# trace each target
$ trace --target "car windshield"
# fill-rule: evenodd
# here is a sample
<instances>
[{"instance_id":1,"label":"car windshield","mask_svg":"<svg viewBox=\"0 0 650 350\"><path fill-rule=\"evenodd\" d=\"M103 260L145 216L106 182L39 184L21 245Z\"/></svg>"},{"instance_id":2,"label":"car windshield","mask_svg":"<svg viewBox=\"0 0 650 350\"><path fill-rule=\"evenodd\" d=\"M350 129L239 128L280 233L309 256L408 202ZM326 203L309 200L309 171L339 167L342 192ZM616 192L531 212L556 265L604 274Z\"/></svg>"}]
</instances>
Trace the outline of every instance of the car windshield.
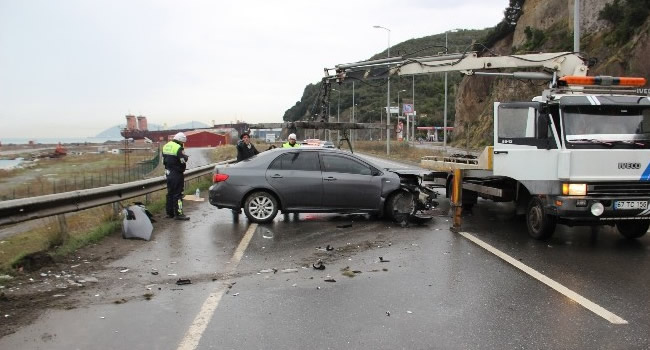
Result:
<instances>
[{"instance_id":1,"label":"car windshield","mask_svg":"<svg viewBox=\"0 0 650 350\"><path fill-rule=\"evenodd\" d=\"M570 143L590 143L605 144L611 142L625 142L646 141L650 141L650 108L646 106L597 106L569 106L564 108L563 113L563 121L566 139Z\"/></svg>"}]
</instances>

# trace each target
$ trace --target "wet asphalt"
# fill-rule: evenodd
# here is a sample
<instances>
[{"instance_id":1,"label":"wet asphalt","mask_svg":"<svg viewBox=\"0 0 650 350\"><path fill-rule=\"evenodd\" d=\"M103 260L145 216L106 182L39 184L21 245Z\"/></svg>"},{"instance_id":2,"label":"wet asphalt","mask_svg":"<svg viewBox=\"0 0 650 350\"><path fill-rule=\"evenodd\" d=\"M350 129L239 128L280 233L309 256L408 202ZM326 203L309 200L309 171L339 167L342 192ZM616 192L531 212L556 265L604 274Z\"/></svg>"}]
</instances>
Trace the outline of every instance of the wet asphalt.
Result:
<instances>
[{"instance_id":1,"label":"wet asphalt","mask_svg":"<svg viewBox=\"0 0 650 350\"><path fill-rule=\"evenodd\" d=\"M150 301L139 297L121 305L100 301L72 310L49 310L36 322L0 340L1 349L176 349L211 292L225 290L198 343L198 349L443 349L558 348L649 349L650 309L649 284L650 260L650 236L628 242L612 228L571 228L560 226L551 240L542 243L528 238L523 220L512 215L512 207L481 200L471 212L464 213L462 229L628 321L626 325L614 325L458 234L450 231L449 202L442 199L438 214L428 225L406 227L360 215L317 214L279 215L273 223L257 226L237 266L231 260L250 225L243 215L235 223L229 210L215 210L206 202L188 203L191 222L161 221L155 227L154 238L110 267L130 269L123 285L114 282L98 293L139 296L148 291L154 294ZM193 285L176 286L173 282L178 278L191 278ZM326 269L314 270L312 264L321 260Z\"/></svg>"}]
</instances>

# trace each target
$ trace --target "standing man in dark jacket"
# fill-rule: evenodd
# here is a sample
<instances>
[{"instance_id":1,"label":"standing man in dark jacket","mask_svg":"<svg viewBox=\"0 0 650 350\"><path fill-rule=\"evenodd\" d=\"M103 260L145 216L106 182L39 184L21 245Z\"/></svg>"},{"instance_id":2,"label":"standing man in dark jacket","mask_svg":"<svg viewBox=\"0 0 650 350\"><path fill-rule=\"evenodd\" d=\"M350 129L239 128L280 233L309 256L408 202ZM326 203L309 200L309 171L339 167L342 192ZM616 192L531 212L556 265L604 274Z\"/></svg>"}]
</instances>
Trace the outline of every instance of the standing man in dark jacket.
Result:
<instances>
[{"instance_id":1,"label":"standing man in dark jacket","mask_svg":"<svg viewBox=\"0 0 650 350\"><path fill-rule=\"evenodd\" d=\"M163 163L165 167L165 172L167 183L166 212L168 218L173 218L177 220L189 220L190 218L183 213L183 205L182 201L184 188L184 172L186 168L188 157L184 152L183 144L187 141L186 135L179 131L163 148Z\"/></svg>"},{"instance_id":2,"label":"standing man in dark jacket","mask_svg":"<svg viewBox=\"0 0 650 350\"><path fill-rule=\"evenodd\" d=\"M259 152L255 147L250 141L249 136L250 138L249 132L243 132L240 137L240 140L237 144L236 149L237 147L237 162L247 159L253 156L258 154Z\"/></svg>"}]
</instances>

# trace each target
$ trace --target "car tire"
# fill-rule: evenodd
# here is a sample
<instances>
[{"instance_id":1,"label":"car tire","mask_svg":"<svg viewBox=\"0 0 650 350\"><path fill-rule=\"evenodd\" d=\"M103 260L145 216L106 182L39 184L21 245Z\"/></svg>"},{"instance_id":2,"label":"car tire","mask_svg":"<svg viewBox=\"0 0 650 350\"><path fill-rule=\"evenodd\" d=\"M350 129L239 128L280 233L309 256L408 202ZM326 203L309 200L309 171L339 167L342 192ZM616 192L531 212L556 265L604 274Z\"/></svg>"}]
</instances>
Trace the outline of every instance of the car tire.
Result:
<instances>
[{"instance_id":1,"label":"car tire","mask_svg":"<svg viewBox=\"0 0 650 350\"><path fill-rule=\"evenodd\" d=\"M386 208L385 213L388 218L393 221L399 223L407 221L415 209L415 203L414 205L413 195L409 192L405 190L399 190L390 195L386 203Z\"/></svg>"},{"instance_id":2,"label":"car tire","mask_svg":"<svg viewBox=\"0 0 650 350\"><path fill-rule=\"evenodd\" d=\"M548 239L553 235L557 223L557 219L554 215L549 215L546 210L543 202L539 197L533 196L529 201L526 213L526 222L529 234L533 238L540 240Z\"/></svg>"},{"instance_id":3,"label":"car tire","mask_svg":"<svg viewBox=\"0 0 650 350\"><path fill-rule=\"evenodd\" d=\"M621 235L628 239L634 239L639 238L645 235L650 227L650 220L629 220L627 221L620 221L616 223L616 227Z\"/></svg>"},{"instance_id":4,"label":"car tire","mask_svg":"<svg viewBox=\"0 0 650 350\"><path fill-rule=\"evenodd\" d=\"M275 197L268 192L258 191L259 192L254 192L247 196L244 205L244 211L249 221L256 223L267 223L272 221L278 213L278 203Z\"/></svg>"}]
</instances>

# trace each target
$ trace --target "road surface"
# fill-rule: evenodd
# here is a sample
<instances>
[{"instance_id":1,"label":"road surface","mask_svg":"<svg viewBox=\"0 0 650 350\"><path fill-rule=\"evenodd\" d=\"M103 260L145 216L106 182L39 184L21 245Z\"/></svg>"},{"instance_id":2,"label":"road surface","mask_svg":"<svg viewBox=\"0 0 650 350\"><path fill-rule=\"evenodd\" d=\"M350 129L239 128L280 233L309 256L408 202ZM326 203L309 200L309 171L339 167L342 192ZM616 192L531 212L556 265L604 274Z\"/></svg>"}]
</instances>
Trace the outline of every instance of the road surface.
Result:
<instances>
[{"instance_id":1,"label":"road surface","mask_svg":"<svg viewBox=\"0 0 650 350\"><path fill-rule=\"evenodd\" d=\"M629 242L610 228L595 229L559 227L555 237L545 242L529 239L524 222L513 216L511 206L479 200L473 211L463 215L462 233L450 232L449 203L443 197L436 218L426 226L402 226L361 215L304 214L286 219L281 215L267 225L250 224L243 216L234 223L229 209L217 210L205 202L187 204L186 209L192 218L189 223L160 219L155 225L153 241L121 241L113 236L114 251L130 250L114 259L104 259L94 275L99 282L54 291L70 303L43 312L40 317L0 339L1 349L389 349L474 348L649 349L650 301L648 278L650 271L650 236ZM32 273L33 284L46 288L58 282L44 270ZM85 263L76 261L59 265L58 270L75 271L72 266ZM327 268L318 271L311 266L321 260ZM193 284L175 285L178 278L190 279ZM10 313L0 321L8 325L15 315ZM9 298L18 291L4 289ZM91 253L79 253L81 259Z\"/></svg>"}]
</instances>

